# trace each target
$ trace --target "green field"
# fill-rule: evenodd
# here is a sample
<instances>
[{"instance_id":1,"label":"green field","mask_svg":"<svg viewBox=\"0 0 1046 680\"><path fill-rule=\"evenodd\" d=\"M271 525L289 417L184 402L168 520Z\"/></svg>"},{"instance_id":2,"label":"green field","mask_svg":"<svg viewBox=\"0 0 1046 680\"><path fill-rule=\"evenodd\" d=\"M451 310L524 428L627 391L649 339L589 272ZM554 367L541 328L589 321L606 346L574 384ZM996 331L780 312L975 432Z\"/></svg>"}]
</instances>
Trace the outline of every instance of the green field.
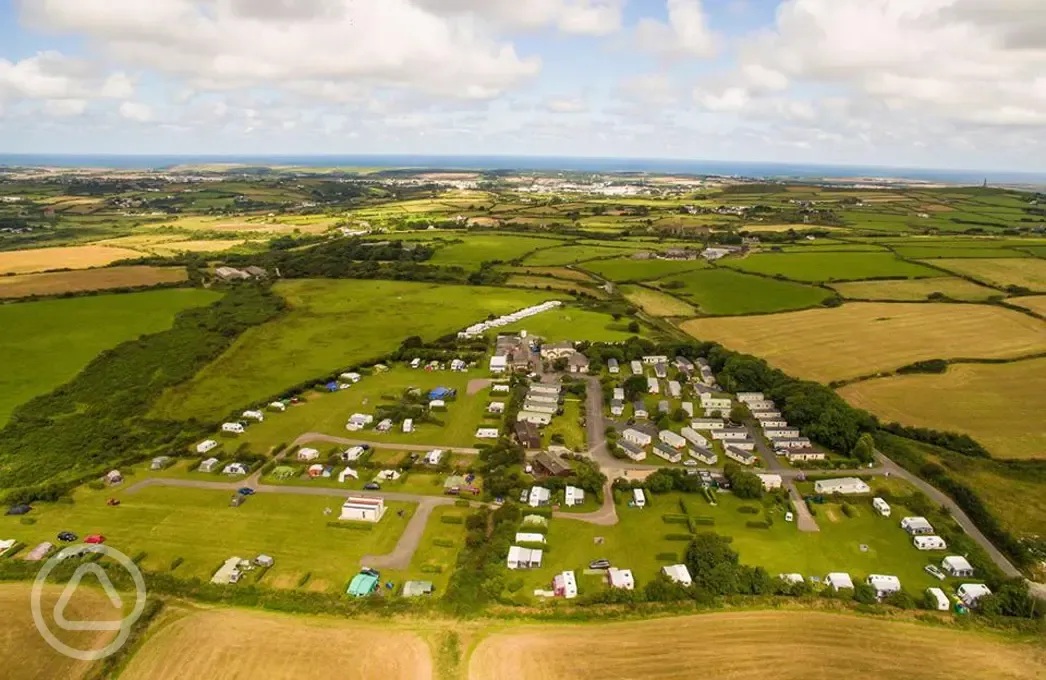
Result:
<instances>
[{"instance_id":1,"label":"green field","mask_svg":"<svg viewBox=\"0 0 1046 680\"><path fill-rule=\"evenodd\" d=\"M574 452L587 451L585 431L581 424L581 420L583 412L583 402L581 398L570 397L565 400L562 414L554 417L552 423L543 430L543 442L547 447L551 442L551 437L555 434L563 435L564 440L562 444Z\"/></svg>"},{"instance_id":2,"label":"green field","mask_svg":"<svg viewBox=\"0 0 1046 680\"><path fill-rule=\"evenodd\" d=\"M523 264L530 266L544 266L567 265L602 258L620 257L621 255L640 250L637 246L632 245L621 247L594 245L568 245L534 253L525 259Z\"/></svg>"},{"instance_id":3,"label":"green field","mask_svg":"<svg viewBox=\"0 0 1046 680\"><path fill-rule=\"evenodd\" d=\"M0 306L0 327L7 331L0 339L0 353L5 368L0 372L0 426L6 421L16 407L34 397L48 392L70 380L102 351L138 337L168 329L177 313L188 308L206 305L220 297L216 293L195 289L173 289L129 294L119 294L18 303Z\"/></svg>"},{"instance_id":4,"label":"green field","mask_svg":"<svg viewBox=\"0 0 1046 680\"><path fill-rule=\"evenodd\" d=\"M1028 254L1014 249L987 247L954 247L936 245L900 246L893 249L900 256L910 259L968 258L1011 258L1028 257Z\"/></svg>"},{"instance_id":5,"label":"green field","mask_svg":"<svg viewBox=\"0 0 1046 680\"><path fill-rule=\"evenodd\" d=\"M704 315L733 315L776 312L817 306L833 294L821 288L746 274L722 268L714 268L669 277L657 282L663 289L697 306ZM672 287L675 282L684 284L682 288Z\"/></svg>"},{"instance_id":6,"label":"green field","mask_svg":"<svg viewBox=\"0 0 1046 680\"><path fill-rule=\"evenodd\" d=\"M581 340L609 342L620 342L637 335L645 335L645 330L641 327L639 334L628 331L630 319L626 318L616 321L609 314L566 306L543 313L504 327L504 332L517 332L521 330L527 330L529 334L538 336L549 342L568 340Z\"/></svg>"},{"instance_id":7,"label":"green field","mask_svg":"<svg viewBox=\"0 0 1046 680\"><path fill-rule=\"evenodd\" d=\"M504 314L563 295L555 293L502 288L454 286L402 282L352 280L298 280L279 282L273 289L287 299L292 309L275 320L247 331L224 353L189 382L163 394L152 413L172 419L198 418L213 421L238 408L273 396L301 382L322 377L396 349L405 338L416 334L430 341L484 319L490 314Z\"/></svg>"},{"instance_id":8,"label":"green field","mask_svg":"<svg viewBox=\"0 0 1046 680\"><path fill-rule=\"evenodd\" d=\"M564 241L545 238L486 234L463 236L464 243L456 243L439 248L430 261L432 264L461 266L467 268L478 268L481 263L487 261L510 261L522 258L527 254L540 248L548 248L560 245Z\"/></svg>"},{"instance_id":9,"label":"green field","mask_svg":"<svg viewBox=\"0 0 1046 680\"><path fill-rule=\"evenodd\" d=\"M584 268L599 275L605 279L616 282L639 281L661 278L673 274L705 268L709 265L704 260L678 261L649 259L643 260L636 260L625 258L620 259L600 260L587 263Z\"/></svg>"},{"instance_id":10,"label":"green field","mask_svg":"<svg viewBox=\"0 0 1046 680\"><path fill-rule=\"evenodd\" d=\"M772 253L756 254L740 260L727 260L723 264L745 271L809 282L842 281L884 277L913 278L942 276L940 272L921 265L906 262L889 253L867 252L839 252L835 253L798 253L776 254Z\"/></svg>"}]
</instances>

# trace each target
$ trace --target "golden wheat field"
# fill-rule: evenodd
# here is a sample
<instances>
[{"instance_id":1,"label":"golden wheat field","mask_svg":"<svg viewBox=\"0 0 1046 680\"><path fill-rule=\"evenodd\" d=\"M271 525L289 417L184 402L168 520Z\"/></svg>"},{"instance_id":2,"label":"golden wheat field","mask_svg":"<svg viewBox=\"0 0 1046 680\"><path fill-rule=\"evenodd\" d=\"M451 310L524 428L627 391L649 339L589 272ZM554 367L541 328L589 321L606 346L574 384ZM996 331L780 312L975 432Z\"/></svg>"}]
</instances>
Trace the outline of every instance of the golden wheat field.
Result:
<instances>
[{"instance_id":1,"label":"golden wheat field","mask_svg":"<svg viewBox=\"0 0 1046 680\"><path fill-rule=\"evenodd\" d=\"M1046 315L1046 295L1040 296L1031 296L1009 299L1008 302L1031 310L1040 314Z\"/></svg>"},{"instance_id":2,"label":"golden wheat field","mask_svg":"<svg viewBox=\"0 0 1046 680\"><path fill-rule=\"evenodd\" d=\"M695 308L686 302L667 294L640 286L625 286L620 289L628 301L639 307L647 314L657 317L685 317L694 316L698 313Z\"/></svg>"},{"instance_id":3,"label":"golden wheat field","mask_svg":"<svg viewBox=\"0 0 1046 680\"><path fill-rule=\"evenodd\" d=\"M16 298L34 295L53 295L70 292L101 290L140 286L147 286L185 281L187 277L185 269L180 267L129 266L46 273L29 274L0 277L0 298Z\"/></svg>"},{"instance_id":4,"label":"golden wheat field","mask_svg":"<svg viewBox=\"0 0 1046 680\"><path fill-rule=\"evenodd\" d=\"M938 375L904 375L865 381L840 388L839 393L854 406L868 410L887 422L896 421L908 425L969 434L987 447L995 458L1046 458L1046 430L1043 426L1043 414L1046 410L1046 358L1002 364L960 364L950 366L946 373Z\"/></svg>"},{"instance_id":5,"label":"golden wheat field","mask_svg":"<svg viewBox=\"0 0 1046 680\"><path fill-rule=\"evenodd\" d=\"M982 301L994 296L1001 296L1002 292L956 277L941 277L939 278L878 281L862 281L834 284L830 286L846 298L858 300L882 300L915 301L926 300L932 293L941 293L955 300L970 301Z\"/></svg>"},{"instance_id":6,"label":"golden wheat field","mask_svg":"<svg viewBox=\"0 0 1046 680\"><path fill-rule=\"evenodd\" d=\"M910 623L817 612L731 612L640 622L562 626L538 626L514 629L492 635L477 646L469 662L469 680L564 680L582 678L653 680L704 678L731 680L836 680L955 680L1042 679L1046 673L1046 648L1041 641L1021 644L998 637Z\"/></svg>"},{"instance_id":7,"label":"golden wheat field","mask_svg":"<svg viewBox=\"0 0 1046 680\"><path fill-rule=\"evenodd\" d=\"M808 310L761 316L698 319L682 323L682 329L697 339L719 342L732 349L760 356L775 366L795 376L825 382L852 378L893 370L916 361L940 358L1006 358L1046 351L1046 324L1018 312L986 305L958 304L850 303L837 308Z\"/></svg>"},{"instance_id":8,"label":"golden wheat field","mask_svg":"<svg viewBox=\"0 0 1046 680\"><path fill-rule=\"evenodd\" d=\"M959 258L955 259L933 259L932 264L954 272L966 275L993 285L1004 286L1014 285L1023 287L1036 292L1046 292L1046 260L1038 258L998 258L992 259Z\"/></svg>"},{"instance_id":9,"label":"golden wheat field","mask_svg":"<svg viewBox=\"0 0 1046 680\"><path fill-rule=\"evenodd\" d=\"M122 248L93 245L64 247L44 248L0 252L0 274L14 273L19 274L40 272L61 269L84 269L104 266L118 260L142 257L142 252Z\"/></svg>"}]
</instances>

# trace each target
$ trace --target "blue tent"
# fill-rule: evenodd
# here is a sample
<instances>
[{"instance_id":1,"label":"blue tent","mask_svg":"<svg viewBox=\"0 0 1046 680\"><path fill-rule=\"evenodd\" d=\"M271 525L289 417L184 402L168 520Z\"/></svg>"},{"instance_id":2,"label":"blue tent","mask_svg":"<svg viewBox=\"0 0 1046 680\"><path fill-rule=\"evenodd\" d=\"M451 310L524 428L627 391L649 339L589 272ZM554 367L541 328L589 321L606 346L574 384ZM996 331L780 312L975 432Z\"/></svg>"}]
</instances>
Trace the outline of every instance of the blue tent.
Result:
<instances>
[{"instance_id":1,"label":"blue tent","mask_svg":"<svg viewBox=\"0 0 1046 680\"><path fill-rule=\"evenodd\" d=\"M330 382L326 385L326 389L331 392L335 392L339 390L339 387L337 382L333 381L331 382Z\"/></svg>"},{"instance_id":2,"label":"blue tent","mask_svg":"<svg viewBox=\"0 0 1046 680\"><path fill-rule=\"evenodd\" d=\"M443 387L437 387L429 392L428 397L430 399L443 399L448 396L454 394L454 390Z\"/></svg>"}]
</instances>

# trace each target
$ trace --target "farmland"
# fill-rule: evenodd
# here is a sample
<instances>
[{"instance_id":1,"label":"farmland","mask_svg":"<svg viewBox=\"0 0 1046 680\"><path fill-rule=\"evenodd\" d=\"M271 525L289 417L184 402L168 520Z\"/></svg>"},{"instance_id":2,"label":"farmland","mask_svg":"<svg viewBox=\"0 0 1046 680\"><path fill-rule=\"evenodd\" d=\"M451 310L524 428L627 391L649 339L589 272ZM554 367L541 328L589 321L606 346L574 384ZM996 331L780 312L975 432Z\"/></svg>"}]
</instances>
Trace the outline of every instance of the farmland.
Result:
<instances>
[{"instance_id":1,"label":"farmland","mask_svg":"<svg viewBox=\"0 0 1046 680\"><path fill-rule=\"evenodd\" d=\"M485 261L510 261L520 259L537 249L550 248L560 245L564 241L542 238L483 234L466 236L463 243L454 243L440 247L432 259L433 264L452 265L475 268Z\"/></svg>"},{"instance_id":2,"label":"farmland","mask_svg":"<svg viewBox=\"0 0 1046 680\"><path fill-rule=\"evenodd\" d=\"M828 290L805 285L747 274L723 268L715 268L677 275L655 282L664 290L672 293L697 306L702 314L709 315L734 315L777 312L817 306L832 295Z\"/></svg>"},{"instance_id":3,"label":"farmland","mask_svg":"<svg viewBox=\"0 0 1046 680\"><path fill-rule=\"evenodd\" d=\"M245 404L264 399L309 379L318 379L359 362L377 358L397 348L404 338L416 334L430 341L486 318L488 314L504 314L557 297L557 294L509 289L447 286L401 282L341 280L298 280L278 283L274 289L288 300L292 310L275 320L246 332L220 357L189 382L163 395L154 412L174 419L196 417L211 419ZM466 306L459 303L466 298L470 303Z\"/></svg>"},{"instance_id":4,"label":"farmland","mask_svg":"<svg viewBox=\"0 0 1046 680\"><path fill-rule=\"evenodd\" d=\"M0 327L19 330L0 337L0 355L5 357L5 368L0 377L0 423L4 423L17 406L70 380L100 352L144 334L159 332L170 327L176 314L187 308L206 305L219 297L216 293L197 289L174 289L138 293L16 303L0 306Z\"/></svg>"},{"instance_id":5,"label":"farmland","mask_svg":"<svg viewBox=\"0 0 1046 680\"><path fill-rule=\"evenodd\" d=\"M691 320L681 325L684 331L701 340L714 340L736 350L760 356L786 372L804 378L826 382L849 379L895 369L919 360L965 357L1002 358L1015 357L1046 350L1046 338L1040 321L1009 310L982 305L879 303L850 303L838 308L809 310L757 317Z\"/></svg>"},{"instance_id":6,"label":"farmland","mask_svg":"<svg viewBox=\"0 0 1046 680\"><path fill-rule=\"evenodd\" d=\"M1031 296L1027 297L1016 298L1008 300L1011 303L1029 309L1042 315L1046 316L1046 296Z\"/></svg>"},{"instance_id":7,"label":"farmland","mask_svg":"<svg viewBox=\"0 0 1046 680\"><path fill-rule=\"evenodd\" d=\"M70 247L46 248L0 252L0 274L20 274L65 269L84 269L107 265L118 260L141 257L142 253L132 250L91 245Z\"/></svg>"},{"instance_id":8,"label":"farmland","mask_svg":"<svg viewBox=\"0 0 1046 680\"><path fill-rule=\"evenodd\" d=\"M608 280L616 282L641 281L660 278L673 274L695 270L708 266L703 260L660 260L654 259L636 260L624 258L619 259L601 260L585 263L584 268Z\"/></svg>"},{"instance_id":9,"label":"farmland","mask_svg":"<svg viewBox=\"0 0 1046 680\"><path fill-rule=\"evenodd\" d=\"M934 264L951 271L974 278L987 284L999 287L1016 286L1022 287L1034 292L1046 292L1046 259L1032 258L1019 259L1005 258L1003 259L947 259L935 260Z\"/></svg>"},{"instance_id":10,"label":"farmland","mask_svg":"<svg viewBox=\"0 0 1046 680\"><path fill-rule=\"evenodd\" d=\"M633 251L625 247L594 245L569 245L536 252L525 258L524 265L531 266L547 266L568 265L603 258L610 258L619 257Z\"/></svg>"},{"instance_id":11,"label":"farmland","mask_svg":"<svg viewBox=\"0 0 1046 680\"><path fill-rule=\"evenodd\" d=\"M483 640L474 651L469 666L469 680L564 680L577 677L634 678L638 680L693 677L694 668L702 668L702 677L744 680L768 677L788 678L841 676L858 680L948 680L956 676L981 679L1004 677L1029 680L1040 677L1046 654L1041 644L1023 644L1001 637L916 624L819 612L730 612L638 622L561 626L531 626L500 631ZM583 650L585 654L561 654L564 638ZM811 662L816 659L816 672L811 673Z\"/></svg>"},{"instance_id":12,"label":"farmland","mask_svg":"<svg viewBox=\"0 0 1046 680\"><path fill-rule=\"evenodd\" d=\"M642 329L637 334L628 330L629 321L625 319L616 322L609 314L568 306L564 306L504 327L507 332L527 330L529 334L539 336L551 343L566 340L581 340L611 342L622 341L634 336L644 334Z\"/></svg>"},{"instance_id":13,"label":"farmland","mask_svg":"<svg viewBox=\"0 0 1046 680\"><path fill-rule=\"evenodd\" d=\"M45 296L73 292L102 290L182 282L187 278L184 268L168 267L129 266L47 273L42 273L0 277L0 298L17 298L31 296Z\"/></svg>"},{"instance_id":14,"label":"farmland","mask_svg":"<svg viewBox=\"0 0 1046 680\"><path fill-rule=\"evenodd\" d=\"M696 311L693 306L676 297L654 290L640 286L626 286L621 289L623 295L632 303L636 305L646 313L655 317L681 317L696 316Z\"/></svg>"},{"instance_id":15,"label":"farmland","mask_svg":"<svg viewBox=\"0 0 1046 680\"><path fill-rule=\"evenodd\" d=\"M949 277L880 281L866 281L831 284L832 288L845 298L857 300L878 300L919 301L928 299L931 294L938 293L955 300L976 302L1003 295L1001 291L983 286L960 278Z\"/></svg>"},{"instance_id":16,"label":"farmland","mask_svg":"<svg viewBox=\"0 0 1046 680\"><path fill-rule=\"evenodd\" d=\"M887 277L912 278L942 276L940 272L918 264L906 262L889 253L869 252L805 253L763 253L723 263L741 270L765 275L782 277L805 282L845 281Z\"/></svg>"},{"instance_id":17,"label":"farmland","mask_svg":"<svg viewBox=\"0 0 1046 680\"><path fill-rule=\"evenodd\" d=\"M1046 433L1041 424L1041 415L1046 409L1046 358L1001 364L960 364L951 366L942 375L905 375L859 382L841 389L840 393L855 406L868 410L886 421L895 421L910 425L969 434L986 446L996 458L1046 458Z\"/></svg>"}]
</instances>

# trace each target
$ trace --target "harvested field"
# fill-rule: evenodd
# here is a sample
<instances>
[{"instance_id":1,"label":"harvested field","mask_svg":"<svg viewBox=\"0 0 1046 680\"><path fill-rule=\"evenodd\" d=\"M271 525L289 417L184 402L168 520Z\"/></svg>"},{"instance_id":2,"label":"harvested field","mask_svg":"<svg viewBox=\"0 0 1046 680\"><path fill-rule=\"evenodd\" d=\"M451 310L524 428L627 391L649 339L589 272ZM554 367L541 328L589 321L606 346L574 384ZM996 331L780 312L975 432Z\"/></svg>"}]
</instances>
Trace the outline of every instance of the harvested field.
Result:
<instances>
[{"instance_id":1,"label":"harvested field","mask_svg":"<svg viewBox=\"0 0 1046 680\"><path fill-rule=\"evenodd\" d=\"M635 260L628 258L593 261L584 265L585 268L608 280L616 282L641 281L656 279L683 272L687 272L707 268L708 264L703 260L669 260L649 259Z\"/></svg>"},{"instance_id":2,"label":"harvested field","mask_svg":"<svg viewBox=\"0 0 1046 680\"><path fill-rule=\"evenodd\" d=\"M802 224L772 224L750 223L740 228L749 232L786 232L790 230L803 231L814 229L821 231L845 231L845 227Z\"/></svg>"},{"instance_id":3,"label":"harvested field","mask_svg":"<svg viewBox=\"0 0 1046 680\"><path fill-rule=\"evenodd\" d=\"M40 272L61 269L84 269L104 266L118 260L141 257L142 253L134 250L94 245L80 246L45 248L0 252L0 274L14 273L18 274Z\"/></svg>"},{"instance_id":4,"label":"harvested field","mask_svg":"<svg viewBox=\"0 0 1046 680\"><path fill-rule=\"evenodd\" d=\"M318 679L363 680L378 678L385 680L419 680L433 677L433 665L428 646L417 635L378 624L369 627L333 619L295 617L229 609L192 612L156 631L135 655L121 676L127 680L145 679L210 678L262 680L307 677Z\"/></svg>"},{"instance_id":5,"label":"harvested field","mask_svg":"<svg viewBox=\"0 0 1046 680\"><path fill-rule=\"evenodd\" d=\"M469 662L469 680L554 680L572 678L629 678L634 680L703 677L742 680L772 677L776 680L845 677L851 680L944 680L959 676L972 679L1041 678L1046 658L1046 646L1002 637L917 624L818 612L729 612L668 619L599 625L528 627L498 633L479 643ZM561 654L564 638L584 654Z\"/></svg>"},{"instance_id":6,"label":"harvested field","mask_svg":"<svg viewBox=\"0 0 1046 680\"><path fill-rule=\"evenodd\" d=\"M979 285L958 277L942 277L942 278L841 283L830 286L846 298L860 300L882 300L915 301L926 300L932 293L941 293L952 299L964 301L983 301L993 296L1004 295L1001 291Z\"/></svg>"},{"instance_id":7,"label":"harvested field","mask_svg":"<svg viewBox=\"0 0 1046 680\"><path fill-rule=\"evenodd\" d=\"M219 252L240 246L261 242L259 241L231 240L189 240L187 241L177 241L153 245L148 248L151 252L164 256L171 255L181 252Z\"/></svg>"},{"instance_id":8,"label":"harvested field","mask_svg":"<svg viewBox=\"0 0 1046 680\"><path fill-rule=\"evenodd\" d=\"M620 288L628 300L642 309L646 313L656 317L685 317L697 315L696 309L689 304L677 298L642 286L626 286Z\"/></svg>"},{"instance_id":9,"label":"harvested field","mask_svg":"<svg viewBox=\"0 0 1046 680\"><path fill-rule=\"evenodd\" d=\"M892 370L916 361L938 358L1004 358L1021 356L1046 350L1046 331L1041 321L1013 311L986 305L952 304L850 303L836 309L817 309L766 316L691 320L682 325L683 330L701 340L714 340L734 349L759 356L794 376L826 382L851 378Z\"/></svg>"},{"instance_id":10,"label":"harvested field","mask_svg":"<svg viewBox=\"0 0 1046 680\"><path fill-rule=\"evenodd\" d=\"M989 284L1003 287L1013 285L1020 286L1036 292L1046 292L1046 260L1035 258L1000 258L996 259L941 259L933 260L933 264L942 268L972 277Z\"/></svg>"},{"instance_id":11,"label":"harvested field","mask_svg":"<svg viewBox=\"0 0 1046 680\"><path fill-rule=\"evenodd\" d=\"M1015 298L1008 300L1009 303L1017 305L1046 316L1046 296L1026 296L1028 297Z\"/></svg>"},{"instance_id":12,"label":"harvested field","mask_svg":"<svg viewBox=\"0 0 1046 680\"><path fill-rule=\"evenodd\" d=\"M868 410L888 422L895 421L908 425L969 434L987 447L995 458L1046 458L1046 431L1042 426L1041 414L1046 410L1046 358L1002 364L962 364L950 366L946 373L937 375L906 375L865 381L841 388L839 393L855 406Z\"/></svg>"},{"instance_id":13,"label":"harvested field","mask_svg":"<svg viewBox=\"0 0 1046 680\"><path fill-rule=\"evenodd\" d=\"M729 259L723 261L724 266L730 266L741 270L769 276L779 276L805 282L848 281L887 277L919 278L942 276L940 272L919 264L903 261L890 252L793 252L789 253L760 253L741 259Z\"/></svg>"},{"instance_id":14,"label":"harvested field","mask_svg":"<svg viewBox=\"0 0 1046 680\"><path fill-rule=\"evenodd\" d=\"M579 282L541 276L516 275L510 276L505 285L509 286L570 291L582 291L603 298L607 296L600 290L593 286L587 286Z\"/></svg>"},{"instance_id":15,"label":"harvested field","mask_svg":"<svg viewBox=\"0 0 1046 680\"><path fill-rule=\"evenodd\" d=\"M23 275L0 277L0 298L17 298L35 295L42 296L73 292L144 286L185 281L187 277L184 267L168 267L132 266L49 273L27 274Z\"/></svg>"},{"instance_id":16,"label":"harvested field","mask_svg":"<svg viewBox=\"0 0 1046 680\"><path fill-rule=\"evenodd\" d=\"M304 233L322 233L339 221L334 218L325 218L321 216L308 216L304 218L287 217L281 222L262 217L233 220L222 218L195 216L186 217L156 225L158 229L163 227L188 230L223 232L251 232L285 234L297 231Z\"/></svg>"}]
</instances>

